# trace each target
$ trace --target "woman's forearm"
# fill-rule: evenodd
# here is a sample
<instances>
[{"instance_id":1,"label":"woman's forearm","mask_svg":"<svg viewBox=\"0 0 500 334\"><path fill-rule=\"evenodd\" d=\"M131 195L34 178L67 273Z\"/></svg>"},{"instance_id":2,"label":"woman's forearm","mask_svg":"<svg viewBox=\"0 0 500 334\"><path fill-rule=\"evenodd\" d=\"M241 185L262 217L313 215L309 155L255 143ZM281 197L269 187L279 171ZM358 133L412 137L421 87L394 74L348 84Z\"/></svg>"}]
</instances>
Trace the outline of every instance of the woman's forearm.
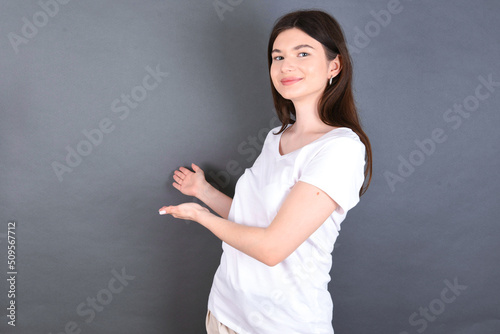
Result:
<instances>
[{"instance_id":1,"label":"woman's forearm","mask_svg":"<svg viewBox=\"0 0 500 334\"><path fill-rule=\"evenodd\" d=\"M210 183L206 182L205 186L200 190L196 197L203 202L223 218L227 219L232 202L232 198L226 195L213 187Z\"/></svg>"},{"instance_id":2,"label":"woman's forearm","mask_svg":"<svg viewBox=\"0 0 500 334\"><path fill-rule=\"evenodd\" d=\"M249 256L269 266L273 266L277 264L273 258L271 249L268 246L269 242L268 238L269 236L266 228L242 225L216 216L208 212L199 212L196 221L208 229L221 240Z\"/></svg>"}]
</instances>

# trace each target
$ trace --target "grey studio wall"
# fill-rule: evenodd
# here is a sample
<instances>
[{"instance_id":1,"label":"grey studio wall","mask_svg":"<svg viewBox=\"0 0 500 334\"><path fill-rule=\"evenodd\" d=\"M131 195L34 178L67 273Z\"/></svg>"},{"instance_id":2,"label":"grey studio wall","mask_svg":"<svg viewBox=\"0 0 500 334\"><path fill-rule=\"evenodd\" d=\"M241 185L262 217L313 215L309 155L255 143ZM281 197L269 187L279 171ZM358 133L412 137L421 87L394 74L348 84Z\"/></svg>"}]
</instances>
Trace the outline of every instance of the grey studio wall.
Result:
<instances>
[{"instance_id":1,"label":"grey studio wall","mask_svg":"<svg viewBox=\"0 0 500 334\"><path fill-rule=\"evenodd\" d=\"M362 122L373 146L374 172L370 189L349 213L336 243L330 288L334 301L334 332L342 334L406 334L421 333L500 334L499 170L500 40L500 2L493 0L466 1L384 0L364 1L216 0L194 1L0 0L0 333L203 333L208 294L221 254L221 242L197 223L157 215L160 206L197 200L183 195L171 186L174 169L196 162L204 169L210 182L232 197L238 177L253 164L267 130L279 124L274 115L267 71L266 50L268 35L275 20L286 12L301 8L320 8L332 13L343 26L355 66L355 92ZM15 327L9 325L10 303L15 300ZM15 257L14 276L7 265ZM7 250L14 244L15 254Z\"/></svg>"}]
</instances>

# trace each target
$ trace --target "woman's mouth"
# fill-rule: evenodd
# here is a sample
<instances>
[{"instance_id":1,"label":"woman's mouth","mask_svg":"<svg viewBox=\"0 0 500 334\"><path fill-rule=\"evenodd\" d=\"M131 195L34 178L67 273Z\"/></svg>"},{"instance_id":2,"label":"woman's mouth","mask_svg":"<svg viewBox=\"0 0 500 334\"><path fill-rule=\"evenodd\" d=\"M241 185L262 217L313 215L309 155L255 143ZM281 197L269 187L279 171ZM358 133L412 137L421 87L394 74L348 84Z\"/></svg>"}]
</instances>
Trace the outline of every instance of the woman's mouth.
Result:
<instances>
[{"instance_id":1,"label":"woman's mouth","mask_svg":"<svg viewBox=\"0 0 500 334\"><path fill-rule=\"evenodd\" d=\"M290 77L289 78L285 78L281 80L281 83L286 86L295 84L296 83L302 80L302 78Z\"/></svg>"}]
</instances>

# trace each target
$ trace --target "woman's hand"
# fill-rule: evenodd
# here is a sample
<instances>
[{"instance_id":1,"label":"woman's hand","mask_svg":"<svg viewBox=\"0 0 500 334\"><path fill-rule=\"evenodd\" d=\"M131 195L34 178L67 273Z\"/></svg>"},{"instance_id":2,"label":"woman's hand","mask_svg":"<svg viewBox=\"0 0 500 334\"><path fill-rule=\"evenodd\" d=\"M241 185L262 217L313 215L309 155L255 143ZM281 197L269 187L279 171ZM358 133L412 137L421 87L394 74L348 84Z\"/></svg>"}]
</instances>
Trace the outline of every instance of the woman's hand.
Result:
<instances>
[{"instance_id":1,"label":"woman's hand","mask_svg":"<svg viewBox=\"0 0 500 334\"><path fill-rule=\"evenodd\" d=\"M211 214L208 209L196 203L185 203L175 206L164 206L161 208L159 210L160 215L170 214L174 217L177 218L190 220L198 222L200 215L208 213Z\"/></svg>"},{"instance_id":2,"label":"woman's hand","mask_svg":"<svg viewBox=\"0 0 500 334\"><path fill-rule=\"evenodd\" d=\"M184 167L180 167L179 170L176 170L173 177L175 181L173 184L173 186L185 195L197 197L207 183L203 170L192 162L192 167L194 172Z\"/></svg>"}]
</instances>

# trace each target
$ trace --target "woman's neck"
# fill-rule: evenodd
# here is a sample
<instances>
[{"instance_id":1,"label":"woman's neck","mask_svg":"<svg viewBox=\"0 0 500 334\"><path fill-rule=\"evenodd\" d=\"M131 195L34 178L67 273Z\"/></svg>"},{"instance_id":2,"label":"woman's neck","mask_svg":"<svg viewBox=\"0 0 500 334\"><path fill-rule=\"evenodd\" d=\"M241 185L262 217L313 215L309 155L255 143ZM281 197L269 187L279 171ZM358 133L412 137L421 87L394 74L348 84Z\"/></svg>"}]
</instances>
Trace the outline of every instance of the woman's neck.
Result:
<instances>
[{"instance_id":1,"label":"woman's neck","mask_svg":"<svg viewBox=\"0 0 500 334\"><path fill-rule=\"evenodd\" d=\"M293 125L293 130L291 131L297 135L303 135L320 132L323 132L331 127L322 122L319 116L318 108L317 107L318 103L312 103L309 101L300 102L294 101L295 113L295 122Z\"/></svg>"}]
</instances>

